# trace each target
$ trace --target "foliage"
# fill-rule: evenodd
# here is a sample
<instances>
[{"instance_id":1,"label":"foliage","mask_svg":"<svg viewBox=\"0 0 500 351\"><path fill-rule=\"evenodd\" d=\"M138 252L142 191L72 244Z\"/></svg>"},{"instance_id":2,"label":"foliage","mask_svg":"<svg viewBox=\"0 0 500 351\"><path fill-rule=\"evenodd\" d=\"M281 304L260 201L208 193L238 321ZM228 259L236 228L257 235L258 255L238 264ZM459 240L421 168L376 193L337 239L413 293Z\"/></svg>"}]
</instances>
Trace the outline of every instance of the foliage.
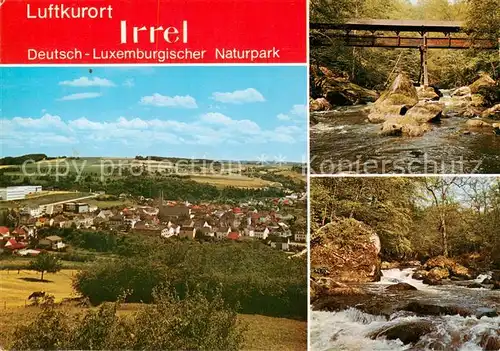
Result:
<instances>
[{"instance_id":1,"label":"foliage","mask_svg":"<svg viewBox=\"0 0 500 351\"><path fill-rule=\"evenodd\" d=\"M402 0L315 0L311 2L310 22L342 23L350 19L366 18L373 19L399 19L441 21L465 21L472 37L497 39L500 35L500 12L497 0L460 0L456 1L440 0L421 0L414 2ZM325 47L311 46L311 64L326 67L338 72L346 72L352 82L365 87L383 90L397 71L406 71L414 81L418 81L420 73L420 59L418 50L410 49L359 48L345 47L342 40L326 39L322 33L312 30L311 37L331 40L331 45ZM431 50L428 55L429 76L431 84L443 88L453 88L471 84L482 70L498 80L500 68L497 51L457 50ZM415 35L403 33L402 35Z\"/></svg>"},{"instance_id":2,"label":"foliage","mask_svg":"<svg viewBox=\"0 0 500 351\"><path fill-rule=\"evenodd\" d=\"M200 292L191 292L182 299L166 290L157 290L154 294L154 304L142 307L132 318L118 317L117 312L118 303L101 305L96 311L92 309L75 316L54 304L53 298L47 298L41 306L42 310L30 324L18 328L15 333L15 340L11 347L13 349L42 349L46 350L73 349L100 350L104 349L177 350L210 350L217 349L236 350L241 348L243 341L243 328L237 322L236 312L227 306L219 296L209 301Z\"/></svg>"},{"instance_id":3,"label":"foliage","mask_svg":"<svg viewBox=\"0 0 500 351\"><path fill-rule=\"evenodd\" d=\"M350 218L363 222L374 230L381 239L383 258L387 260L398 259L424 259L443 254L455 257L479 252L489 268L500 267L500 239L498 235L500 224L500 178L433 177L431 178L343 178L313 179L311 186L311 245L321 239L318 229L328 223L344 218ZM350 237L347 228L345 233L336 235L349 243Z\"/></svg>"},{"instance_id":4,"label":"foliage","mask_svg":"<svg viewBox=\"0 0 500 351\"><path fill-rule=\"evenodd\" d=\"M57 273L62 269L62 265L59 257L50 254L45 252L38 255L29 263L28 268L29 270L33 270L41 273L41 280L43 280L44 272L53 273Z\"/></svg>"},{"instance_id":5,"label":"foliage","mask_svg":"<svg viewBox=\"0 0 500 351\"><path fill-rule=\"evenodd\" d=\"M129 249L130 257L117 259L106 263L96 262L77 274L74 281L75 290L89 298L92 303L100 303L104 301L116 301L123 291L129 291L126 302L153 302L153 289L160 284L168 284L181 299L186 295L188 290L195 289L200 291L210 300L218 290L226 303L235 308L239 307L242 313L254 313L272 316L295 317L306 318L308 308L304 302L307 298L306 282L305 278L307 266L302 259L289 259L287 255L256 242L221 242L206 244L176 239L142 238L141 242L134 242Z\"/></svg>"}]
</instances>

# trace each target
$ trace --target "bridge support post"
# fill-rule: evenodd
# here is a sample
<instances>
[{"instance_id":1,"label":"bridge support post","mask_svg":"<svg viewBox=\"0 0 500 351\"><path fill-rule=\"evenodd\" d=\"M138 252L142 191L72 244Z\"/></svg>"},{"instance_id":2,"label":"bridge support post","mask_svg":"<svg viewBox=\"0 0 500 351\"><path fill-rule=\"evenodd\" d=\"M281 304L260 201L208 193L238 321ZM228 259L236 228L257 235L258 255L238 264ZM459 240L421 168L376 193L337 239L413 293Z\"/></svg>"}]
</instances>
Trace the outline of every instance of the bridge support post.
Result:
<instances>
[{"instance_id":1,"label":"bridge support post","mask_svg":"<svg viewBox=\"0 0 500 351\"><path fill-rule=\"evenodd\" d=\"M420 84L427 88L429 86L428 69L427 55L428 49L428 35L427 33L423 33L423 43L420 47L421 69L421 77Z\"/></svg>"}]
</instances>

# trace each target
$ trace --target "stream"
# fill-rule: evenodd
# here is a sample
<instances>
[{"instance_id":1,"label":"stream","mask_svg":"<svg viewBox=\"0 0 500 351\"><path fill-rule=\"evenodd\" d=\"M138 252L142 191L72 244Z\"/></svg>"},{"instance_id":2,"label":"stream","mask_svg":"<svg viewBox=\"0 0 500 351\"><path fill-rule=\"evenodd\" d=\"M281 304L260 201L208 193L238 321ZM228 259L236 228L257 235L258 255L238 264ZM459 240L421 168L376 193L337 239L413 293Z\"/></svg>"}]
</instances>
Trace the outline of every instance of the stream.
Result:
<instances>
[{"instance_id":1,"label":"stream","mask_svg":"<svg viewBox=\"0 0 500 351\"><path fill-rule=\"evenodd\" d=\"M439 100L447 105L447 118L442 118L442 122L433 125L433 130L418 138L400 137L381 137L378 133L382 124L372 124L367 121L370 105L362 105L339 108L333 111L316 113L311 113L311 119L317 119L318 123L310 127L311 165L311 172L318 174L349 173L368 173L459 174L467 174L471 173L494 174L500 173L500 136L496 136L490 129L472 131L472 134L465 135L467 118L460 116L454 112L450 91L442 91L444 96Z\"/></svg>"},{"instance_id":2,"label":"stream","mask_svg":"<svg viewBox=\"0 0 500 351\"><path fill-rule=\"evenodd\" d=\"M319 351L334 350L358 351L372 350L376 351L389 350L452 350L461 351L484 350L480 345L486 334L494 333L500 330L500 317L462 317L458 315L432 316L418 316L412 312L398 311L391 313L389 317L365 313L355 308L350 308L337 312L328 312L312 311L310 324L311 332L311 349ZM500 311L500 292L483 288L473 289L458 285L428 286L417 280L410 278L415 270L411 268L402 270L396 269L384 270L381 282L362 284L362 288L374 293L377 298L389 304L403 304L415 301L427 304L458 306L475 310L487 307ZM395 325L420 321L430 321L433 326L433 331L425 335L412 345L405 345L399 340L388 340L384 338L370 339L369 334L388 328ZM386 287L403 281L419 289L414 291L385 291ZM463 284L482 281L488 275L484 275L473 281L456 283Z\"/></svg>"}]
</instances>

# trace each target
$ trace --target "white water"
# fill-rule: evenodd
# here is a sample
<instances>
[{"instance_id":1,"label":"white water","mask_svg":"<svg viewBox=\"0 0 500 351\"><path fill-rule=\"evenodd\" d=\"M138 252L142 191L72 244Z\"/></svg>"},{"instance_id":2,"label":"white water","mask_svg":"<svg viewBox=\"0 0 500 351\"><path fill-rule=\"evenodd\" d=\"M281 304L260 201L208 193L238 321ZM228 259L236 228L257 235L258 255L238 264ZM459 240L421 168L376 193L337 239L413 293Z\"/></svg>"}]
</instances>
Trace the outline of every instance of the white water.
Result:
<instances>
[{"instance_id":1,"label":"white water","mask_svg":"<svg viewBox=\"0 0 500 351\"><path fill-rule=\"evenodd\" d=\"M491 318L485 317L478 319L474 317L448 316L418 317L409 312L399 311L392 314L387 321L384 316L371 315L352 308L343 311L335 312L312 312L311 329L311 349L321 351L365 351L429 350L441 346L443 350L471 351L482 350L479 345L483 337L500 329L500 317ZM452 286L442 286L432 287L412 278L414 268L402 269L395 269L384 270L381 281L365 286L371 291L381 295L388 294L384 289L389 285L404 282L416 287L419 291L395 292L401 295L401 301L417 300L435 304L460 304L465 301L484 306L489 306L489 299L496 292ZM399 340L372 339L368 336L374 332L398 324L418 321L431 320L435 330L424 336L416 345L405 345ZM476 279L482 281L491 275L487 274Z\"/></svg>"},{"instance_id":2,"label":"white water","mask_svg":"<svg viewBox=\"0 0 500 351\"><path fill-rule=\"evenodd\" d=\"M342 351L366 351L371 350L375 351L402 350L432 350L432 344L442 344L444 350L452 349L451 343L459 351L478 351L482 350L479 344L483 335L492 333L500 328L500 317L490 318L484 317L479 320L474 317L449 316L428 318L411 316L394 317L391 321L386 321L384 317L367 314L351 308L344 311L332 313L328 312L312 312L311 333L311 349L317 351L337 350ZM367 336L372 333L400 323L415 322L420 320L431 320L436 329L422 338L414 345L405 345L399 340L372 339Z\"/></svg>"},{"instance_id":3,"label":"white water","mask_svg":"<svg viewBox=\"0 0 500 351\"><path fill-rule=\"evenodd\" d=\"M374 284L381 285L391 285L399 283L405 283L409 284L413 286L419 290L431 292L437 292L437 290L428 285L424 284L419 280L413 279L412 276L415 270L414 268L409 268L401 270L398 268L393 269L383 270L381 280Z\"/></svg>"}]
</instances>

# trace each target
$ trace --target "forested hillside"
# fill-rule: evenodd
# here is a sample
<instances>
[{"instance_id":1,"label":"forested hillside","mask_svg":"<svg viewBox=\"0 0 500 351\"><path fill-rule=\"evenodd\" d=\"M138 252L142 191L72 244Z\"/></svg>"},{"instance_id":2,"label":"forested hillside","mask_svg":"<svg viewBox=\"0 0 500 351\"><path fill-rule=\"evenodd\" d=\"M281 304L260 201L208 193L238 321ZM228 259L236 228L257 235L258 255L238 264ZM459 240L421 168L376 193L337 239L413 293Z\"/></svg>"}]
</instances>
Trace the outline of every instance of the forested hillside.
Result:
<instances>
[{"instance_id":1,"label":"forested hillside","mask_svg":"<svg viewBox=\"0 0 500 351\"><path fill-rule=\"evenodd\" d=\"M361 222L380 236L382 260L423 260L440 255L452 257L475 257L480 263L484 268L500 269L500 178L469 178L455 177L453 178L341 178L313 179L311 186L311 196L312 216L311 220L312 246L319 240L322 233L318 229L329 223L348 218Z\"/></svg>"},{"instance_id":2,"label":"forested hillside","mask_svg":"<svg viewBox=\"0 0 500 351\"><path fill-rule=\"evenodd\" d=\"M349 19L398 19L463 22L472 36L480 38L491 38L496 41L500 36L500 12L497 0L419 0L415 1L403 0L311 0L310 22L341 23ZM341 42L332 42L332 45L325 47L311 47L311 66L322 66L347 75L352 82L371 89L383 90L394 77L394 72L398 69L406 71L414 81L418 81L420 66L419 51L412 49L354 48L343 46ZM428 63L430 84L442 88L454 88L470 84L476 79L479 72L487 72L495 81L499 76L499 53L495 51L455 50L430 50ZM311 30L311 37L322 34ZM437 33L438 37L444 35Z\"/></svg>"}]
</instances>

